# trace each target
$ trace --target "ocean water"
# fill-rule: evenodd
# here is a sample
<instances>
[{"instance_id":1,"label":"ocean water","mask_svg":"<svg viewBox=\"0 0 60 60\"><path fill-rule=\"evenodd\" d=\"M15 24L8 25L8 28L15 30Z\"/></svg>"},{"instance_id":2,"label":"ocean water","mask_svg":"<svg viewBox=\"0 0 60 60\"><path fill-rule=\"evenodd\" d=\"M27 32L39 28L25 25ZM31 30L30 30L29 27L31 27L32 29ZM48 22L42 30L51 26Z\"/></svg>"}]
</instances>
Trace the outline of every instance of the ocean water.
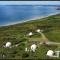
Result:
<instances>
[{"instance_id":1,"label":"ocean water","mask_svg":"<svg viewBox=\"0 0 60 60\"><path fill-rule=\"evenodd\" d=\"M60 10L57 10L58 6L54 6L50 5L51 6L47 5L48 6L40 5L0 5L0 26L2 26L13 23L24 21L34 18L43 16L47 16L47 15L56 13L60 12Z\"/></svg>"}]
</instances>

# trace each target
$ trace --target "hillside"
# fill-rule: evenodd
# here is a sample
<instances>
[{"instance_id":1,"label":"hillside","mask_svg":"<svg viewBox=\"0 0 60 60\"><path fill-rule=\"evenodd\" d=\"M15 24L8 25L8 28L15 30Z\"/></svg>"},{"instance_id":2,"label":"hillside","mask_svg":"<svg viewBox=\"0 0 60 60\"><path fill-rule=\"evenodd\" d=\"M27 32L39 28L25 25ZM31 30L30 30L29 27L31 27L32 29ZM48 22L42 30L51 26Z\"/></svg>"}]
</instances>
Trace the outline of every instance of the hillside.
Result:
<instances>
[{"instance_id":1,"label":"hillside","mask_svg":"<svg viewBox=\"0 0 60 60\"><path fill-rule=\"evenodd\" d=\"M27 52L27 54L24 50L27 45L28 47L29 48L31 44L36 43L37 44L41 41L40 37L41 39L41 35L37 33L36 32L37 29L39 29L43 30L44 35L48 38L48 40L55 42L60 42L60 14L58 14L56 15L51 16L44 18L35 20L23 23L14 25L2 27L0 27L0 58L3 59L2 55L4 54L6 56L3 58L12 58L19 59L26 58L31 59L29 58L34 59L34 58L38 59L36 58L40 59L44 59L42 58L47 59L45 58L51 59L48 57L46 57L46 54L47 50L51 49L54 50L59 50L60 48L60 46L59 45L55 45L51 46L42 45L38 47L35 53ZM21 44L17 47L9 48L3 48L2 46L7 42L9 41L12 42L12 45L19 44ZM34 35L29 37L29 36L26 35L30 32L33 32L34 34Z\"/></svg>"}]
</instances>

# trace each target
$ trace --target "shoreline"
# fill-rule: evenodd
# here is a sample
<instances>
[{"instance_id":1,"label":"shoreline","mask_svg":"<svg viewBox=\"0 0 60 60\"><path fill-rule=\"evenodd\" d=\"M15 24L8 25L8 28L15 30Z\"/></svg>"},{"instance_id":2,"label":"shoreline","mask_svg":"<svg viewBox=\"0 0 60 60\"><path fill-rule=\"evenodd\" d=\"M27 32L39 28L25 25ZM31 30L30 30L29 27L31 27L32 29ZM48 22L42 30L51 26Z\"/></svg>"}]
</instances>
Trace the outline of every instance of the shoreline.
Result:
<instances>
[{"instance_id":1,"label":"shoreline","mask_svg":"<svg viewBox=\"0 0 60 60\"><path fill-rule=\"evenodd\" d=\"M38 17L25 20L12 23L9 24L9 23L5 25L1 25L0 27L9 26L21 23L23 23L35 20L44 18L55 15L59 14L60 12L55 12L57 13L53 13L46 16L42 16Z\"/></svg>"}]
</instances>

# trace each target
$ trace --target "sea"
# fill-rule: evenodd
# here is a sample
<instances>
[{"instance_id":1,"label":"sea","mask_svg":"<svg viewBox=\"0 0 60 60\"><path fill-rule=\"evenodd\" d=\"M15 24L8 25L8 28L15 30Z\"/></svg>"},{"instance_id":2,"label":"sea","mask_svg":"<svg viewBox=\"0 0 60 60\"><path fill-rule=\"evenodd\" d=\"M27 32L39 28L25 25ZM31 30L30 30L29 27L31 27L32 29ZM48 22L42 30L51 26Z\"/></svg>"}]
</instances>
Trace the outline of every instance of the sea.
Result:
<instances>
[{"instance_id":1,"label":"sea","mask_svg":"<svg viewBox=\"0 0 60 60\"><path fill-rule=\"evenodd\" d=\"M58 10L56 9L60 7L56 5L0 5L0 26L3 26L10 25L15 23L16 24L17 22L21 22L33 19L34 18L36 18L50 15L51 14L60 13L60 10Z\"/></svg>"}]
</instances>

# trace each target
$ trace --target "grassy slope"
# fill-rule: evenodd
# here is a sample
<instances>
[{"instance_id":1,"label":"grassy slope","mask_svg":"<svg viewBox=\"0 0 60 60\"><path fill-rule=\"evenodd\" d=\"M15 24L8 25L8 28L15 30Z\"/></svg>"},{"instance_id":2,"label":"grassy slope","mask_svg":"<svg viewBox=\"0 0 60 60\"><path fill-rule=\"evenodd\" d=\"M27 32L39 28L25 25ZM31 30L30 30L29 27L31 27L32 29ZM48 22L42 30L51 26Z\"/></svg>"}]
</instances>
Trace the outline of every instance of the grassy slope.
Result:
<instances>
[{"instance_id":1,"label":"grassy slope","mask_svg":"<svg viewBox=\"0 0 60 60\"><path fill-rule=\"evenodd\" d=\"M20 46L15 48L7 49L9 48L0 48L0 52L1 54L5 54L7 56L3 58L40 58L38 59L43 58L49 58L45 56L47 55L46 54L47 50L51 49L55 50L56 48L56 50L60 49L59 46L60 48L59 44L58 46L51 46L47 47L49 46L44 46L44 45L39 47L38 49L37 47L37 51L35 53L27 52L29 53L24 53L24 50L25 46L26 46L30 43L26 44L23 42L30 40L32 41L33 39L34 41L37 40L37 41L42 40L40 38L41 36L35 32L36 29L40 29L39 28L44 30L44 32L43 32L49 40L53 41L60 42L60 14L52 16L46 18L40 19L33 21L26 22L21 24L11 25L13 26L1 27L0 30L0 47L8 41L11 41L13 45L14 44L19 43L20 41ZM35 33L33 34L37 34L31 37L27 37L26 34L29 32L31 31ZM2 58L1 55L0 58Z\"/></svg>"}]
</instances>

